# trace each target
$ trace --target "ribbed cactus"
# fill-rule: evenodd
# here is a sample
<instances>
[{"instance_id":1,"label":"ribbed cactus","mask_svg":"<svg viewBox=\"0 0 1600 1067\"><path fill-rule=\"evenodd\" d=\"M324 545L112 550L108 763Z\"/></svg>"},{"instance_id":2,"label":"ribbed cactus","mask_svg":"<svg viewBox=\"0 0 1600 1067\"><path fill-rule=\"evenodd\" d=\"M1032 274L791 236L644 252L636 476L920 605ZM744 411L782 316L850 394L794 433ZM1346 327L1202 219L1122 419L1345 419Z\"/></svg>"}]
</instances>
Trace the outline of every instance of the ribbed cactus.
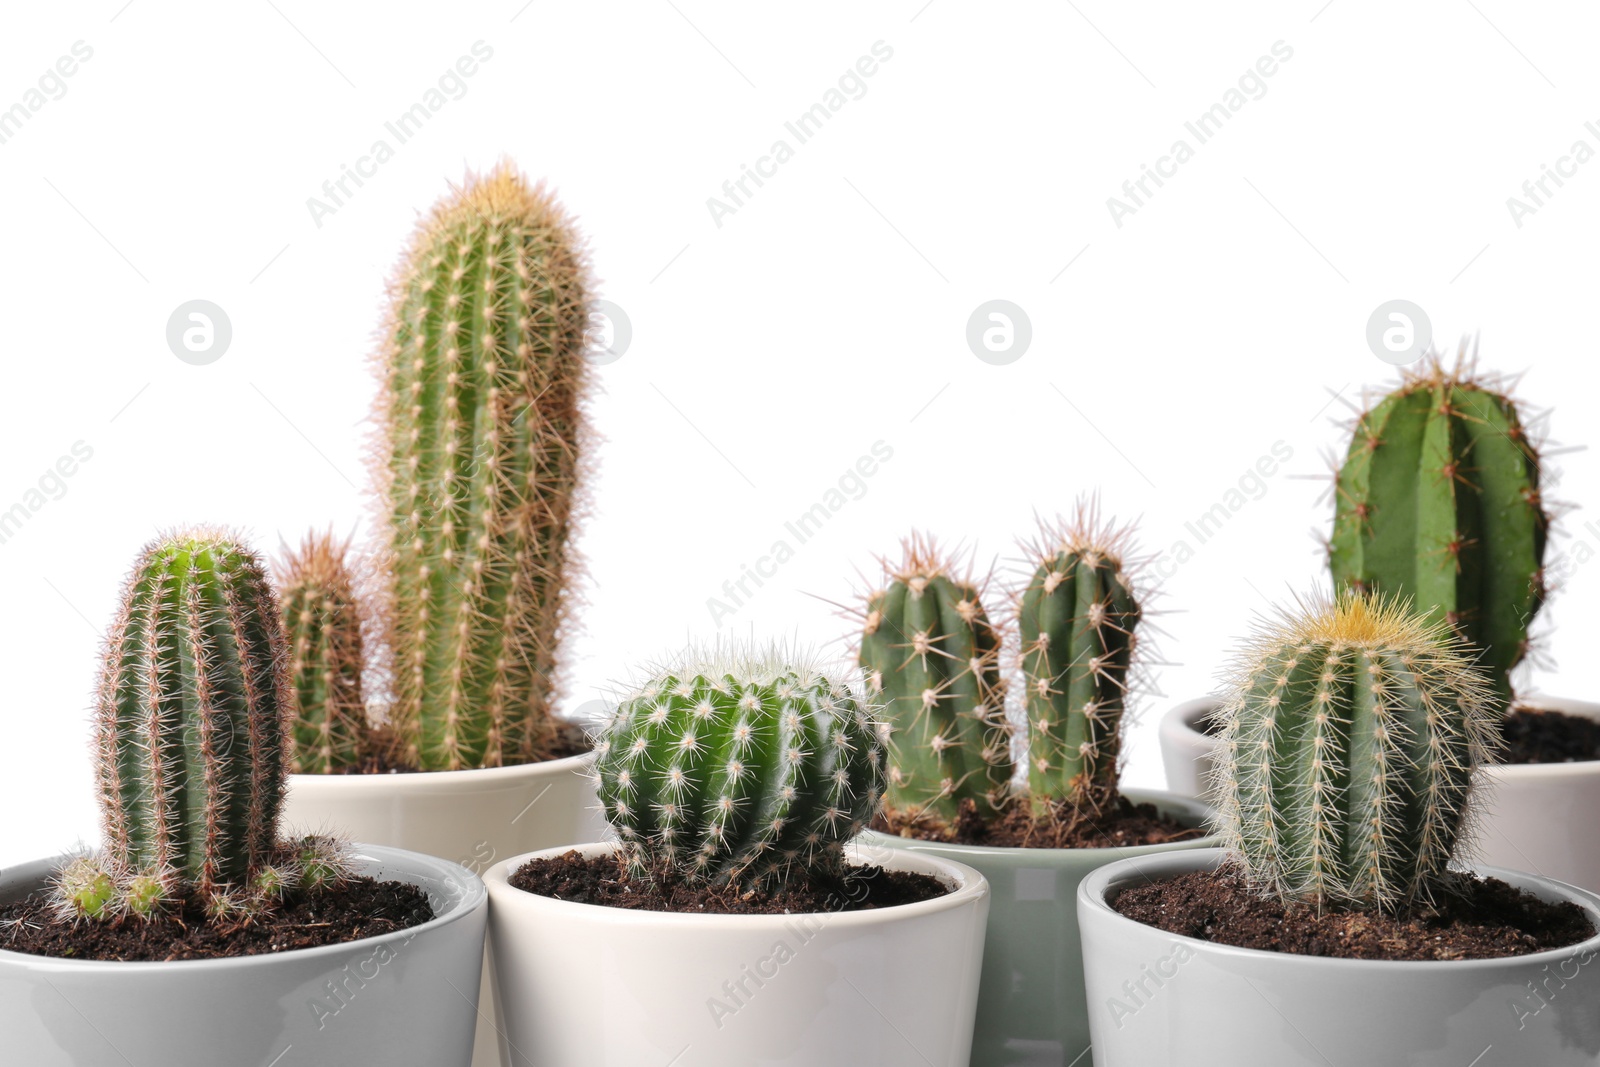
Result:
<instances>
[{"instance_id":1,"label":"ribbed cactus","mask_svg":"<svg viewBox=\"0 0 1600 1067\"><path fill-rule=\"evenodd\" d=\"M573 565L568 544L584 434L585 334L590 319L585 264L571 225L549 192L528 186L514 168L505 164L448 195L421 224L392 288L382 361L378 477L384 488L389 588L385 621L394 668L395 722L422 770L449 770L521 763L545 757L557 731L549 718L558 633L567 605L567 580Z\"/></svg>"},{"instance_id":2,"label":"ribbed cactus","mask_svg":"<svg viewBox=\"0 0 1600 1067\"><path fill-rule=\"evenodd\" d=\"M197 530L160 538L145 548L125 586L120 607L107 637L97 697L97 780L105 842L111 867L121 872L142 872L190 883L206 896L244 885L273 856L285 782L285 722L290 699L285 642L277 602L261 560L235 536L221 531Z\"/></svg>"},{"instance_id":3,"label":"ribbed cactus","mask_svg":"<svg viewBox=\"0 0 1600 1067\"><path fill-rule=\"evenodd\" d=\"M1241 856L1250 881L1281 896L1386 909L1427 895L1447 868L1473 807L1473 768L1491 760L1498 736L1499 701L1446 624L1412 612L1405 603L1346 591L1333 603L1313 603L1258 634L1236 663L1221 714L1225 727L1216 774L1225 844Z\"/></svg>"},{"instance_id":4,"label":"ribbed cactus","mask_svg":"<svg viewBox=\"0 0 1600 1067\"><path fill-rule=\"evenodd\" d=\"M880 718L889 727L887 803L897 812L949 822L955 818L963 801L972 801L985 816L995 813L1006 801L1013 769L1000 663L1002 641L984 609L978 584L960 575L931 539L913 534L897 567L886 566L887 586L867 596L857 654L871 700L881 705Z\"/></svg>"},{"instance_id":5,"label":"ribbed cactus","mask_svg":"<svg viewBox=\"0 0 1600 1067\"><path fill-rule=\"evenodd\" d=\"M1068 525L1044 530L1039 541L1025 550L1034 570L1020 597L1018 617L1029 736L1029 785L1035 813L1046 814L1052 801L1065 800L1079 807L1097 807L1116 795L1121 751L1121 732L1142 612L1124 565L1131 547L1129 530L1102 524L1092 506L1085 505Z\"/></svg>"},{"instance_id":6,"label":"ribbed cactus","mask_svg":"<svg viewBox=\"0 0 1600 1067\"><path fill-rule=\"evenodd\" d=\"M308 535L297 549L286 552L274 571L290 653L289 668L294 702L293 769L300 773L329 774L357 766L368 750L370 734L362 688L363 654L362 620L356 596L356 585L348 559L349 543L337 541L331 531Z\"/></svg>"},{"instance_id":7,"label":"ribbed cactus","mask_svg":"<svg viewBox=\"0 0 1600 1067\"><path fill-rule=\"evenodd\" d=\"M1336 585L1409 598L1422 610L1449 623L1479 654L1503 699L1510 696L1509 672L1526 654L1529 624L1544 600L1544 558L1549 522L1541 497L1540 462L1515 404L1494 381L1473 377L1460 358L1452 369L1433 356L1420 370L1407 372L1401 386L1360 417L1338 480L1330 562Z\"/></svg>"},{"instance_id":8,"label":"ribbed cactus","mask_svg":"<svg viewBox=\"0 0 1600 1067\"><path fill-rule=\"evenodd\" d=\"M882 803L884 770L876 729L849 684L774 653L763 656L723 655L687 660L660 672L619 705L597 742L600 798L634 868L644 871L664 864L688 880L756 886L782 881L797 871L839 868L844 843L868 825Z\"/></svg>"}]
</instances>

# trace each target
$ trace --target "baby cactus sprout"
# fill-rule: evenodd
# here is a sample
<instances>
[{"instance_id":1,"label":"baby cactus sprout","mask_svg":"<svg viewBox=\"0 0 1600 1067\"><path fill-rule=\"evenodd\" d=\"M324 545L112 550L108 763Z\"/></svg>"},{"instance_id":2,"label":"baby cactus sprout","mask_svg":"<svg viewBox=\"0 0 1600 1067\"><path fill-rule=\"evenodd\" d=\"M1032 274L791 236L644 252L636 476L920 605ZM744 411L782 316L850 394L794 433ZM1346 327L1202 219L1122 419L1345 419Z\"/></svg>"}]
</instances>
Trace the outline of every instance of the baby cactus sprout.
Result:
<instances>
[{"instance_id":1,"label":"baby cactus sprout","mask_svg":"<svg viewBox=\"0 0 1600 1067\"><path fill-rule=\"evenodd\" d=\"M115 917L120 904L115 875L99 857L80 856L71 860L55 874L53 884L53 900L56 911L65 919L105 920Z\"/></svg>"},{"instance_id":2,"label":"baby cactus sprout","mask_svg":"<svg viewBox=\"0 0 1600 1067\"><path fill-rule=\"evenodd\" d=\"M1463 840L1474 809L1473 769L1493 759L1500 707L1492 687L1446 622L1416 613L1405 602L1346 590L1333 601L1315 600L1263 627L1240 655L1231 672L1221 717L1225 725L1216 776L1220 804L1219 829L1252 883L1281 897L1388 910L1431 895Z\"/></svg>"},{"instance_id":3,"label":"baby cactus sprout","mask_svg":"<svg viewBox=\"0 0 1600 1067\"><path fill-rule=\"evenodd\" d=\"M258 870L252 878L250 888L253 896L263 901L272 902L281 901L285 895L299 883L299 872L287 866L269 865Z\"/></svg>"},{"instance_id":4,"label":"baby cactus sprout","mask_svg":"<svg viewBox=\"0 0 1600 1067\"><path fill-rule=\"evenodd\" d=\"M205 913L212 922L225 927L232 926L247 925L256 910L250 906L245 894L230 888L212 893L205 901Z\"/></svg>"},{"instance_id":5,"label":"baby cactus sprout","mask_svg":"<svg viewBox=\"0 0 1600 1067\"><path fill-rule=\"evenodd\" d=\"M597 743L599 790L606 814L621 838L624 858L637 873L666 869L684 880L754 888L778 884L801 872L843 870L843 843L863 830L880 809L885 773L876 729L851 684L777 649L760 653L717 651L690 655L654 673L619 704Z\"/></svg>"},{"instance_id":6,"label":"baby cactus sprout","mask_svg":"<svg viewBox=\"0 0 1600 1067\"><path fill-rule=\"evenodd\" d=\"M293 768L297 773L330 774L357 766L368 749L370 734L362 685L364 662L362 624L349 542L340 542L329 532L308 535L297 549L288 551L274 569L290 651L289 671L294 694Z\"/></svg>"},{"instance_id":7,"label":"baby cactus sprout","mask_svg":"<svg viewBox=\"0 0 1600 1067\"><path fill-rule=\"evenodd\" d=\"M331 888L344 882L354 875L355 869L346 844L335 839L322 836L308 836L295 843L293 864L287 869L287 876L308 890L315 891Z\"/></svg>"},{"instance_id":8,"label":"baby cactus sprout","mask_svg":"<svg viewBox=\"0 0 1600 1067\"><path fill-rule=\"evenodd\" d=\"M1017 605L1029 736L1029 784L1036 815L1049 815L1052 803L1061 799L1081 808L1098 809L1116 796L1124 716L1129 703L1142 611L1129 575L1134 568L1132 529L1101 522L1095 502L1083 502L1070 522L1044 526L1038 541L1023 548L1032 573Z\"/></svg>"},{"instance_id":9,"label":"baby cactus sprout","mask_svg":"<svg viewBox=\"0 0 1600 1067\"><path fill-rule=\"evenodd\" d=\"M857 653L871 699L881 707L880 716L888 731L888 807L912 820L926 818L945 823L955 819L963 802L972 802L983 816L993 815L1007 804L1013 770L1000 660L1002 641L983 604L983 584L963 572L956 558L943 553L932 538L913 533L897 565L883 560L885 586L870 594L858 614L861 624Z\"/></svg>"},{"instance_id":10,"label":"baby cactus sprout","mask_svg":"<svg viewBox=\"0 0 1600 1067\"><path fill-rule=\"evenodd\" d=\"M1464 349L1450 368L1437 355L1404 372L1401 386L1359 417L1336 486L1336 514L1330 545L1330 567L1337 586L1408 598L1431 618L1446 621L1480 658L1503 702L1511 697L1509 672L1527 655L1530 624L1545 599L1544 559L1550 521L1541 491L1542 462L1525 419L1503 380L1478 374Z\"/></svg>"},{"instance_id":11,"label":"baby cactus sprout","mask_svg":"<svg viewBox=\"0 0 1600 1067\"><path fill-rule=\"evenodd\" d=\"M155 873L137 873L128 879L121 892L127 912L142 919L148 919L161 911L170 903L171 897L166 881Z\"/></svg>"}]
</instances>

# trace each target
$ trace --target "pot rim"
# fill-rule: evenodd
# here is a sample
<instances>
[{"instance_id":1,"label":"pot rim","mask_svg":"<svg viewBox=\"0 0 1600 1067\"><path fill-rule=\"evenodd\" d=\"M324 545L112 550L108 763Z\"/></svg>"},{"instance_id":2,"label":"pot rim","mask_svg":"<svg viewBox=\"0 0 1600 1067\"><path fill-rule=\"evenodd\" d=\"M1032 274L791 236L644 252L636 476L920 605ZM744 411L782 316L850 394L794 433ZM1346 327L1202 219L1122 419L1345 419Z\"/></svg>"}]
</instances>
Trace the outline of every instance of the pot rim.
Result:
<instances>
[{"instance_id":1,"label":"pot rim","mask_svg":"<svg viewBox=\"0 0 1600 1067\"><path fill-rule=\"evenodd\" d=\"M1115 883L1120 884L1135 861L1119 860L1090 872L1079 885L1078 904L1081 925L1084 912L1093 912L1126 929L1142 929L1191 946L1195 951L1245 960L1275 959L1285 966L1313 969L1328 967L1353 969L1377 967L1396 974L1406 970L1430 974L1447 968L1459 970L1487 970L1540 965L1564 959L1583 951L1600 951L1600 898L1582 889L1543 876L1497 867L1474 865L1469 868L1473 873L1495 877L1545 898L1576 902L1588 915L1596 931L1591 937L1573 944L1526 955L1469 960L1367 960L1323 957L1238 947L1168 932L1123 916L1108 903L1105 896ZM1159 872L1139 871L1137 876L1149 881L1202 869L1214 869L1228 854L1223 848L1172 851L1143 861L1160 866Z\"/></svg>"},{"instance_id":2,"label":"pot rim","mask_svg":"<svg viewBox=\"0 0 1600 1067\"><path fill-rule=\"evenodd\" d=\"M1160 726L1163 731L1173 731L1181 734L1197 736L1202 743L1214 743L1215 739L1197 728L1198 721L1216 709L1221 703L1221 698L1213 694L1183 701L1173 706L1163 715Z\"/></svg>"},{"instance_id":3,"label":"pot rim","mask_svg":"<svg viewBox=\"0 0 1600 1067\"><path fill-rule=\"evenodd\" d=\"M487 889L479 877L460 865L433 856L387 846L352 844L351 858L386 868L386 880L407 882L425 890L430 887L417 878L453 883L462 888L458 899L444 902L444 910L426 923L392 932L334 944L251 955L197 960L157 961L124 961L68 959L0 949L0 967L76 971L109 968L113 974L134 976L148 972L169 975L186 970L269 967L282 958L301 960L346 954L353 950L405 940L451 925L488 906ZM14 874L38 867L38 874L25 873L21 876L38 882L71 856L60 856L26 863L7 871Z\"/></svg>"},{"instance_id":4,"label":"pot rim","mask_svg":"<svg viewBox=\"0 0 1600 1067\"><path fill-rule=\"evenodd\" d=\"M567 845L530 852L498 862L483 873L483 881L502 918L508 908L531 909L551 913L550 917L593 920L603 915L608 922L682 927L687 931L714 925L735 925L744 933L777 932L803 916L826 915L830 927L870 925L907 920L982 903L990 894L989 882L978 870L953 860L874 845L857 838L846 846L851 858L891 869L932 875L951 890L936 898L882 908L851 911L797 912L772 915L738 915L634 910L546 897L510 886L509 874L533 858L551 858L574 850L586 857L616 852L619 842L596 842Z\"/></svg>"},{"instance_id":5,"label":"pot rim","mask_svg":"<svg viewBox=\"0 0 1600 1067\"><path fill-rule=\"evenodd\" d=\"M315 783L331 790L356 792L406 788L419 792L454 792L477 785L493 785L525 777L536 778L546 774L587 773L595 754L588 752L562 758L508 766L444 771L371 774L308 774L298 773L289 775L290 789L303 783Z\"/></svg>"},{"instance_id":6,"label":"pot rim","mask_svg":"<svg viewBox=\"0 0 1600 1067\"><path fill-rule=\"evenodd\" d=\"M856 840L888 848L915 849L930 853L955 856L964 854L984 858L1028 856L1047 862L1067 862L1068 857L1099 853L1114 853L1118 859L1131 858L1183 848L1190 849L1214 847L1220 839L1214 834L1186 841L1147 845L1121 846L1099 849L1068 849L964 844L907 838L868 829ZM1149 802L1161 807L1186 809L1180 814L1194 817L1198 826L1203 826L1215 813L1214 808L1202 799L1162 789L1127 787L1118 790L1134 802Z\"/></svg>"}]
</instances>

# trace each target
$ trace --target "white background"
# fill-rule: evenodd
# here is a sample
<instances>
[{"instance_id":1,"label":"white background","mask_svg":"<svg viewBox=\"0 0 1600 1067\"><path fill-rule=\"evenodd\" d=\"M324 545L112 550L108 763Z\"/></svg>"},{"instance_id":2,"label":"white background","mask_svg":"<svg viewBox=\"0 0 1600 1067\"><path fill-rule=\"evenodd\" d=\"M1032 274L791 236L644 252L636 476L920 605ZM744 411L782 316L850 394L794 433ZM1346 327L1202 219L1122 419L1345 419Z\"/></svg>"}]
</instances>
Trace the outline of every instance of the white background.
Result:
<instances>
[{"instance_id":1,"label":"white background","mask_svg":"<svg viewBox=\"0 0 1600 1067\"><path fill-rule=\"evenodd\" d=\"M94 455L0 550L0 865L54 852L95 835L86 724L98 638L133 553L159 527L202 519L243 526L269 551L313 526L361 524L368 352L386 276L418 213L464 173L505 155L556 186L588 236L602 293L632 319L632 347L602 370L592 414L605 439L581 547L592 569L582 632L569 643L571 708L642 659L717 632L706 605L880 439L894 456L720 631L833 642L844 629L826 604L914 525L1007 564L1015 538L1095 489L1111 514L1140 518L1146 547L1165 552L1279 440L1295 457L1164 585L1165 668L1130 742L1129 782L1160 783L1154 721L1169 702L1208 690L1222 654L1269 602L1326 582L1315 537L1327 527L1323 452L1343 445L1341 402L1393 377L1364 343L1368 314L1393 297L1425 307L1441 342L1480 331L1487 366L1515 373L1561 443L1580 446L1595 433L1594 247L1600 161L1585 166L1518 228L1505 201L1568 151L1600 111L1594 15L1575 4L1309 2L1244 4L983 4L945 0L788 6L677 1L322 5L299 0L230 4L110 1L10 9L0 41L0 109L15 104L80 39L94 54L0 149L4 323L0 511L19 501L78 440ZM1547 614L1549 667L1529 679L1537 689L1592 699L1600 688L1600 562L1575 567ZM481 39L494 57L319 228L306 205ZM179 362L164 339L172 309L195 297L217 302L233 322L232 347L208 367ZM996 297L1021 305L1033 323L1031 348L1008 366L981 363L964 341L968 315ZM1562 455L1559 496L1581 506L1552 552L1600 551L1595 453ZM808 144L783 130L880 40L894 53ZM1294 54L1206 145L1184 130L1280 40ZM1196 155L1119 229L1105 201L1183 137ZM718 228L705 202L781 137L796 155Z\"/></svg>"}]
</instances>

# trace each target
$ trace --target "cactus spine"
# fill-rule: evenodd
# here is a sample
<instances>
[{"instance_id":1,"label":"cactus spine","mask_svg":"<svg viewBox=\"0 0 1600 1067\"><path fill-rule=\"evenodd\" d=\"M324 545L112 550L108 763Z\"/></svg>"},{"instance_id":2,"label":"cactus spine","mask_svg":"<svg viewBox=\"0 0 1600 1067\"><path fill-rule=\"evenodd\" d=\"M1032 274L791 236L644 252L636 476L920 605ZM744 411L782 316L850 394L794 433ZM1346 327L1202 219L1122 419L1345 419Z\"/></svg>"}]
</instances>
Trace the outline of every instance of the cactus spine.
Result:
<instances>
[{"instance_id":1,"label":"cactus spine","mask_svg":"<svg viewBox=\"0 0 1600 1067\"><path fill-rule=\"evenodd\" d=\"M890 730L887 804L913 817L927 816L947 822L955 818L963 801L971 801L983 815L993 814L1005 804L1013 771L1005 713L1005 690L1000 671L1001 638L985 611L978 586L969 578L957 576L952 561L943 556L931 539L912 535L899 566L888 568L888 586L868 596L857 654L870 694Z\"/></svg>"},{"instance_id":2,"label":"cactus spine","mask_svg":"<svg viewBox=\"0 0 1600 1067\"><path fill-rule=\"evenodd\" d=\"M381 367L379 478L385 488L389 590L386 627L394 661L395 723L424 771L497 766L544 759L555 732L549 717L558 632L567 606L568 542L584 432L585 338L589 314L585 264L571 225L549 191L529 187L512 166L504 163L443 199L420 226L394 283Z\"/></svg>"},{"instance_id":3,"label":"cactus spine","mask_svg":"<svg viewBox=\"0 0 1600 1067\"><path fill-rule=\"evenodd\" d=\"M1225 723L1217 774L1224 842L1242 858L1249 880L1281 896L1386 909L1426 896L1445 872L1472 808L1472 770L1491 759L1498 736L1498 700L1445 624L1414 613L1402 602L1346 591L1333 603L1315 603L1260 633L1236 662L1222 714Z\"/></svg>"},{"instance_id":4,"label":"cactus spine","mask_svg":"<svg viewBox=\"0 0 1600 1067\"><path fill-rule=\"evenodd\" d=\"M1084 505L1075 520L1060 529L1045 529L1040 542L1027 551L1035 567L1020 597L1018 616L1029 735L1029 784L1036 814L1047 815L1054 800L1065 800L1077 807L1097 808L1116 796L1121 750L1121 733L1142 612L1123 564L1130 546L1130 530L1101 524L1092 505Z\"/></svg>"},{"instance_id":5,"label":"cactus spine","mask_svg":"<svg viewBox=\"0 0 1600 1067\"><path fill-rule=\"evenodd\" d=\"M1449 623L1480 656L1503 700L1510 697L1509 671L1525 657L1529 624L1544 600L1544 556L1550 520L1542 504L1539 460L1515 404L1491 381L1474 378L1461 359L1449 370L1434 356L1419 371L1407 372L1401 386L1360 417L1337 481L1336 515L1330 547L1331 569L1336 585L1410 598L1424 611Z\"/></svg>"},{"instance_id":6,"label":"cactus spine","mask_svg":"<svg viewBox=\"0 0 1600 1067\"><path fill-rule=\"evenodd\" d=\"M807 666L791 664L778 651L764 656L721 655L688 660L660 672L619 705L597 743L600 798L634 869L643 871L663 865L687 880L757 886L779 883L797 871L839 868L843 863L842 844L870 823L882 802L884 769L875 727L850 685Z\"/></svg>"},{"instance_id":7,"label":"cactus spine","mask_svg":"<svg viewBox=\"0 0 1600 1067\"><path fill-rule=\"evenodd\" d=\"M330 531L306 536L299 548L286 553L277 569L276 578L290 654L290 675L294 700L293 769L300 773L329 774L357 766L369 748L369 731L362 688L363 652L362 623L349 558L349 542L338 542Z\"/></svg>"},{"instance_id":8,"label":"cactus spine","mask_svg":"<svg viewBox=\"0 0 1600 1067\"><path fill-rule=\"evenodd\" d=\"M243 884L272 856L284 789L286 715L290 700L285 642L277 602L260 559L234 536L219 531L198 530L160 538L145 548L124 588L122 601L106 642L97 699L97 782L106 843L112 867L190 882L206 897Z\"/></svg>"}]
</instances>

